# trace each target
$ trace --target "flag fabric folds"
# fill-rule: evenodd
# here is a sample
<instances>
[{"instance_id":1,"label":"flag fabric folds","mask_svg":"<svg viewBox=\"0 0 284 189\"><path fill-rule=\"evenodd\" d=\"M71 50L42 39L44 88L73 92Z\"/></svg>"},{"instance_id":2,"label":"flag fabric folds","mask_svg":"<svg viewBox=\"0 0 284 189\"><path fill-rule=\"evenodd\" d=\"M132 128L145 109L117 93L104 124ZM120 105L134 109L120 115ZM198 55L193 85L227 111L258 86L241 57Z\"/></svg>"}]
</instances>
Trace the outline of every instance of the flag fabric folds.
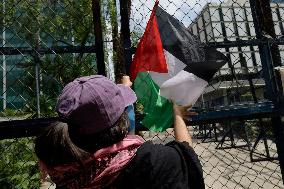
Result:
<instances>
[{"instance_id":1,"label":"flag fabric folds","mask_svg":"<svg viewBox=\"0 0 284 189\"><path fill-rule=\"evenodd\" d=\"M134 83L134 87L138 100L143 106L143 111L145 116L141 123L152 131L163 131L168 128L173 124L173 116L172 101L180 105L194 104L207 86L209 81L220 68L227 62L227 58L220 52L213 48L209 48L204 44L195 36L180 22L161 8L156 3L154 7L144 33L138 45L130 70L130 76Z\"/></svg>"}]
</instances>

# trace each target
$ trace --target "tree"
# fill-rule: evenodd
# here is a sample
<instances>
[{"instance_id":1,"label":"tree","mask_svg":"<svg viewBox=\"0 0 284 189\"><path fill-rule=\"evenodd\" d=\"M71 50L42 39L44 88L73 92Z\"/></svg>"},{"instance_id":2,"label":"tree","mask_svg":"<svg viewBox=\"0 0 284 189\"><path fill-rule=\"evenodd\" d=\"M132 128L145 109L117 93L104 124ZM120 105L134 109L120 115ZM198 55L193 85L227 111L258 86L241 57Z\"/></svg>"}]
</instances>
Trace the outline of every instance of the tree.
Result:
<instances>
[{"instance_id":1,"label":"tree","mask_svg":"<svg viewBox=\"0 0 284 189\"><path fill-rule=\"evenodd\" d=\"M5 27L10 36L7 40L7 46L18 47L25 47L34 49L47 48L54 46L62 46L66 47L75 46L87 46L94 45L94 38L91 0L79 0L75 1L65 0L25 0L21 1L15 0L5 0L7 9L4 14L0 12L1 21L5 20ZM21 71L16 74L10 74L14 80L9 83L10 87L25 100L21 107L9 106L15 109L14 116L19 111L25 113L29 113L35 116L36 112L36 91L35 66L38 60L40 68L40 98L41 116L48 117L56 115L54 110L57 98L62 89L67 83L80 76L88 75L96 73L96 58L94 54L81 53L63 54L40 54L36 52L28 55L19 55L10 61L11 66L10 70L17 69ZM0 187L5 186L9 188L38 188L39 178L37 160L33 151L33 141L30 139L26 139L5 140L0 142L0 149L5 153L0 159L0 167L1 171L0 176ZM105 11L102 12L102 27L105 36L111 36L113 42L112 46L113 50L112 52L105 51L106 56L112 53L113 61L115 65L115 74L118 75L123 72L123 52L121 40L121 35L119 31L117 7L115 0L102 0L102 5ZM134 36L139 36L142 34L133 32ZM107 29L107 24L110 24L110 30ZM0 9L4 5L0 2ZM140 37L135 37L137 42ZM14 114L11 110L9 115ZM16 84L19 88L15 89Z\"/></svg>"},{"instance_id":2,"label":"tree","mask_svg":"<svg viewBox=\"0 0 284 189\"><path fill-rule=\"evenodd\" d=\"M1 11L0 17L5 19L5 27L10 36L7 39L7 46L18 47L26 47L35 49L42 48L47 48L53 46L78 46L93 45L94 40L92 16L91 11L91 2L83 0L74 1L62 0L55 1L51 0L28 0L22 1L10 0L6 0L6 7L10 7L4 15ZM55 115L54 110L57 98L63 86L75 78L80 76L94 74L96 73L96 62L95 55L83 53L42 55L36 52L28 55L9 56L11 66L7 69L14 70L16 69L21 70L17 75L12 75L13 80L9 84L10 89L21 96L24 100L20 111L36 113L36 102L35 65L38 58L39 62L41 72L40 77L40 94L41 116L51 116ZM0 141L0 149L3 154L0 158L0 184L1 188L39 188L39 173L37 160L33 151L33 139L23 138L25 139L4 140ZM15 106L15 115L19 109ZM2 9L4 4L0 3ZM16 85L19 87L15 90ZM11 109L14 106L10 105Z\"/></svg>"}]
</instances>

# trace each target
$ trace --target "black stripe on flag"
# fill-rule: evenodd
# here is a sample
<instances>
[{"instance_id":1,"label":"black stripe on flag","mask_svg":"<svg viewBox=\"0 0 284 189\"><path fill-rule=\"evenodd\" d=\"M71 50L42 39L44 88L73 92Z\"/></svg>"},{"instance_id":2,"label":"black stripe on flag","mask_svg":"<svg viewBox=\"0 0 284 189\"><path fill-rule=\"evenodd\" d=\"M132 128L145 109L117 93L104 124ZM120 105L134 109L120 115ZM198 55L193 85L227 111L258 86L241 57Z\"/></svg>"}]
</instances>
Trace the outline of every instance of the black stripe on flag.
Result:
<instances>
[{"instance_id":1,"label":"black stripe on flag","mask_svg":"<svg viewBox=\"0 0 284 189\"><path fill-rule=\"evenodd\" d=\"M164 49L166 50L181 61L187 65L187 66L184 70L189 72L207 81L208 82L221 67L228 61L226 56L221 53L215 49L209 48L203 43L195 36L180 22L177 19L170 15L158 6L156 10L156 14L158 25L159 31Z\"/></svg>"}]
</instances>

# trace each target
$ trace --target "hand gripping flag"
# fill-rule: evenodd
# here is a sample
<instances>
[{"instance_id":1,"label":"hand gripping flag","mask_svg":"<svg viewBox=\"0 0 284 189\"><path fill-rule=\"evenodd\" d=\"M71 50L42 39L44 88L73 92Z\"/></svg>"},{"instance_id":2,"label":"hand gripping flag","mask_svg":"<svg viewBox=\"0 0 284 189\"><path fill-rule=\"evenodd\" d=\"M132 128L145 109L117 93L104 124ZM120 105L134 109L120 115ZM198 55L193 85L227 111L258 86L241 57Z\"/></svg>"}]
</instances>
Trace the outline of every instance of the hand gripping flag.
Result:
<instances>
[{"instance_id":1,"label":"hand gripping flag","mask_svg":"<svg viewBox=\"0 0 284 189\"><path fill-rule=\"evenodd\" d=\"M154 131L163 131L173 125L173 116L172 101L180 105L194 104L207 86L209 81L220 68L227 62L227 57L215 49L207 47L196 37L181 23L158 6L158 2L156 2L146 27L146 29L137 47L136 53L132 62L130 72L130 76L134 83L134 87L138 100L143 106L143 111L145 116L141 124Z\"/></svg>"}]
</instances>

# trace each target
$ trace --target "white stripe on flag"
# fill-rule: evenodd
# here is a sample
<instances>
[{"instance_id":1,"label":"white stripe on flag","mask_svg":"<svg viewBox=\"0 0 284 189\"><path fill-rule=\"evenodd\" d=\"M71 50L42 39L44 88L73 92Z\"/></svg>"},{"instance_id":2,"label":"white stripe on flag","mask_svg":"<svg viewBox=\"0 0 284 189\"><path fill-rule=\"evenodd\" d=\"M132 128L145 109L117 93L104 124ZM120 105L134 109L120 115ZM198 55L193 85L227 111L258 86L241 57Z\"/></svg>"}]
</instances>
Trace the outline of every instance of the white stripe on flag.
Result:
<instances>
[{"instance_id":1,"label":"white stripe on flag","mask_svg":"<svg viewBox=\"0 0 284 189\"><path fill-rule=\"evenodd\" d=\"M186 64L185 64L181 61L175 57L170 53L164 49L164 53L168 69L168 73L164 73L150 72L150 74L154 82L160 87L161 87L164 82L175 76L182 70L186 67Z\"/></svg>"},{"instance_id":2,"label":"white stripe on flag","mask_svg":"<svg viewBox=\"0 0 284 189\"><path fill-rule=\"evenodd\" d=\"M194 104L202 93L208 84L208 82L198 77L192 73L183 70L186 66L185 64L176 58L168 52L164 50L166 59L168 66L169 73L160 73L152 72L150 73L153 80L160 88L160 95L166 98L175 102L180 105Z\"/></svg>"},{"instance_id":3,"label":"white stripe on flag","mask_svg":"<svg viewBox=\"0 0 284 189\"><path fill-rule=\"evenodd\" d=\"M183 70L180 72L174 77L165 82L160 88L160 95L175 102L180 105L185 105L194 104L202 93L207 85L208 85L208 82L198 77L193 74Z\"/></svg>"}]
</instances>

